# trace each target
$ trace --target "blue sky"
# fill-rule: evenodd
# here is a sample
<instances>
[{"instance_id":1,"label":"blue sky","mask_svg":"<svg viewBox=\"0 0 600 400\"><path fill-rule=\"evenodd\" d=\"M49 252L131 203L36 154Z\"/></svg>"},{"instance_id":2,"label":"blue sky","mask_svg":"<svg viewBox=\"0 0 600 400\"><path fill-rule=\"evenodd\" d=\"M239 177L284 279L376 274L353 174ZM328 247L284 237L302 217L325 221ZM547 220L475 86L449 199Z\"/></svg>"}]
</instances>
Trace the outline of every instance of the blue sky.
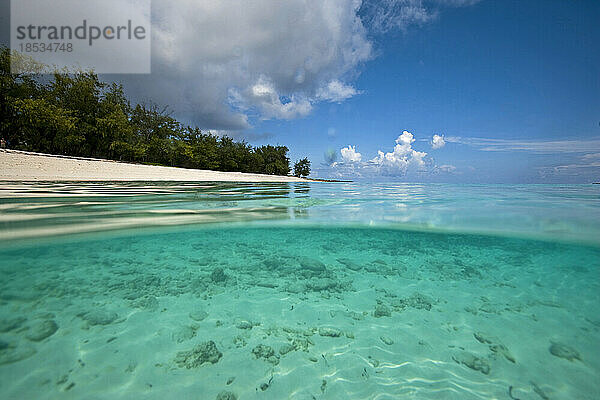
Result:
<instances>
[{"instance_id":1,"label":"blue sky","mask_svg":"<svg viewBox=\"0 0 600 400\"><path fill-rule=\"evenodd\" d=\"M122 82L134 102L152 102L169 107L177 119L220 135L228 135L258 145L266 143L288 145L292 161L307 156L312 162L314 177L431 182L497 183L586 183L600 179L600 0L328 0L309 2L302 0L255 0L243 2L210 0L152 0L152 75L105 75L100 78ZM8 44L9 0L0 0L0 42ZM93 2L81 2L82 7L90 6L90 19L94 15ZM435 150L431 144L434 135L439 135Z\"/></svg>"},{"instance_id":2,"label":"blue sky","mask_svg":"<svg viewBox=\"0 0 600 400\"><path fill-rule=\"evenodd\" d=\"M293 159L307 154L320 175L334 176L337 168L322 168L323 154L329 148L339 153L341 148L353 145L365 161L376 156L378 150L391 153L397 138L405 129L414 135L413 149L427 153L436 166L449 165L457 168L447 172L427 166L424 171L387 171L381 175L388 179L453 182L589 182L600 177L600 1L482 1L470 6L442 9L435 19L419 26L372 34L376 56L365 63L353 85L362 93L339 103L320 104L306 117L289 121L268 120L257 123L252 131L274 133L268 140L290 145ZM433 150L429 142L434 134L445 135L446 146ZM362 177L372 179L375 171L368 170ZM478 139L491 139L495 142L483 143Z\"/></svg>"}]
</instances>

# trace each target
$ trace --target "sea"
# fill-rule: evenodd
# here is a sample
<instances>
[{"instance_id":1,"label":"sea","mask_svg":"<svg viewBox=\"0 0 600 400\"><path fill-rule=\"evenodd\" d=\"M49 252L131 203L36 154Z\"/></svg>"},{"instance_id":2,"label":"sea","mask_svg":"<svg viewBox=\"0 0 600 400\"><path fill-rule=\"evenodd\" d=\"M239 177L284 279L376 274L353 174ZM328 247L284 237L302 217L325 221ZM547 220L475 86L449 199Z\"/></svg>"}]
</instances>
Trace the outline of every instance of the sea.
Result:
<instances>
[{"instance_id":1,"label":"sea","mask_svg":"<svg viewBox=\"0 0 600 400\"><path fill-rule=\"evenodd\" d=\"M0 399L174 399L178 400L287 399L575 399L600 399L600 185L469 185L380 182L219 183L7 182L0 184Z\"/></svg>"}]
</instances>

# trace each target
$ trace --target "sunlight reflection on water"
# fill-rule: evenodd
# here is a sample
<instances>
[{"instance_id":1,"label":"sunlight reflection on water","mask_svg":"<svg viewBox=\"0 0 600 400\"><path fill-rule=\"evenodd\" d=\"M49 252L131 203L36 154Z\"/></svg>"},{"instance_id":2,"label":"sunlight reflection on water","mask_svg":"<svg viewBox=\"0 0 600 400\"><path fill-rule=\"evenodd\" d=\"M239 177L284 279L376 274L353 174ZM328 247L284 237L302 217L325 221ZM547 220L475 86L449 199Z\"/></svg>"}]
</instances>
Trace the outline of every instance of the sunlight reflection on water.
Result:
<instances>
[{"instance_id":1,"label":"sunlight reflection on water","mask_svg":"<svg viewBox=\"0 0 600 400\"><path fill-rule=\"evenodd\" d=\"M600 244L600 188L590 185L463 185L380 183L262 183L49 183L7 183L0 186L0 239L4 241L135 228L224 223L261 223L382 226L402 229L481 233L523 236L549 240L563 240Z\"/></svg>"}]
</instances>

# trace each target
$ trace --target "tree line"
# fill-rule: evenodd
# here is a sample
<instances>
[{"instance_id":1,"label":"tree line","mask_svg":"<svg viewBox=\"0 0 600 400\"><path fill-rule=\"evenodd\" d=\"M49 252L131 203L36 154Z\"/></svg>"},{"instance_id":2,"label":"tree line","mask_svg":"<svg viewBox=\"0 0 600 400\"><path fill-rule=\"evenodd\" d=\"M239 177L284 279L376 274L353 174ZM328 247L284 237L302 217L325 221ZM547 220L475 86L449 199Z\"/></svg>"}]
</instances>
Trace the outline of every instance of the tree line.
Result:
<instances>
[{"instance_id":1,"label":"tree line","mask_svg":"<svg viewBox=\"0 0 600 400\"><path fill-rule=\"evenodd\" d=\"M194 127L182 124L170 115L167 109L153 104L140 104L132 105L125 94L121 84L102 82L94 72L86 71L75 74L56 72L50 75L11 74L10 50L3 47L0 51L0 137L6 140L11 148L28 151L75 156L103 158L122 161L200 169L283 175L288 175L291 170L287 147L267 145L254 147L243 141L237 141L227 136L217 136ZM310 172L310 163L306 158L296 163L295 173L299 176L307 176Z\"/></svg>"}]
</instances>

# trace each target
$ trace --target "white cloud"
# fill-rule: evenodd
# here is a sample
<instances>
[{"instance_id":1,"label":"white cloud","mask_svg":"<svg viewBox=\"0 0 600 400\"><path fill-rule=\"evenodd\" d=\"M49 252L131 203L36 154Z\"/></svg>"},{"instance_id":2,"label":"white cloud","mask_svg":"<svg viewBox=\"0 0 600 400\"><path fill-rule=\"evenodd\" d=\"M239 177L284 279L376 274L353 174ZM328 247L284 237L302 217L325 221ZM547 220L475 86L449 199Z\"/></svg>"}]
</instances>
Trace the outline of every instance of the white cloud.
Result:
<instances>
[{"instance_id":1,"label":"white cloud","mask_svg":"<svg viewBox=\"0 0 600 400\"><path fill-rule=\"evenodd\" d=\"M316 95L317 99L326 101L335 102L341 102L354 96L360 93L353 87L342 83L338 80L332 80L324 87L318 89Z\"/></svg>"},{"instance_id":2,"label":"white cloud","mask_svg":"<svg viewBox=\"0 0 600 400\"><path fill-rule=\"evenodd\" d=\"M348 82L356 77L361 64L372 58L372 44L357 12L361 2L356 0L342 0L311 2L303 0L259 0L236 2L217 0L153 0L153 72L151 76L126 76L122 78L128 91L139 101L149 99L170 106L178 117L199 124L201 128L238 130L248 128L254 119L289 119L305 117L319 101L340 102L359 93Z\"/></svg>"},{"instance_id":3,"label":"white cloud","mask_svg":"<svg viewBox=\"0 0 600 400\"><path fill-rule=\"evenodd\" d=\"M380 0L376 1L366 0L362 2L360 13L367 24L374 32L385 33L394 29L406 30L410 25L422 25L436 19L439 15L441 7L460 7L473 5L481 0Z\"/></svg>"},{"instance_id":4,"label":"white cloud","mask_svg":"<svg viewBox=\"0 0 600 400\"><path fill-rule=\"evenodd\" d=\"M350 145L346 148L342 148L340 151L342 158L343 162L352 163L356 163L361 161L362 157L361 153L356 152L356 147L354 146L350 146Z\"/></svg>"},{"instance_id":5,"label":"white cloud","mask_svg":"<svg viewBox=\"0 0 600 400\"><path fill-rule=\"evenodd\" d=\"M419 25L435 19L437 13L433 10L428 8L424 5L422 0L382 0L378 1L364 1L361 8L361 13L371 29L380 33L384 33L397 28L404 30L409 26L415 24Z\"/></svg>"},{"instance_id":6,"label":"white cloud","mask_svg":"<svg viewBox=\"0 0 600 400\"><path fill-rule=\"evenodd\" d=\"M446 165L440 165L437 169L442 172L451 173L455 172L457 169L454 165L450 165L448 164Z\"/></svg>"},{"instance_id":7,"label":"white cloud","mask_svg":"<svg viewBox=\"0 0 600 400\"><path fill-rule=\"evenodd\" d=\"M307 98L300 95L294 95L287 101L283 102L280 95L277 92L272 81L262 74L257 81L242 93L234 89L229 89L229 100L231 104L236 106L242 110L249 110L249 105L253 105L260 113L261 119L280 119L289 120L308 115L312 109L311 103Z\"/></svg>"},{"instance_id":8,"label":"white cloud","mask_svg":"<svg viewBox=\"0 0 600 400\"><path fill-rule=\"evenodd\" d=\"M493 152L520 152L544 155L551 155L556 161L560 155L561 163L536 168L542 179L550 179L568 176L577 176L579 181L598 179L600 172L600 137L585 139L561 139L557 140L551 139L540 139L536 140L481 138L445 137L446 142L456 143L470 146L480 151Z\"/></svg>"},{"instance_id":9,"label":"white cloud","mask_svg":"<svg viewBox=\"0 0 600 400\"><path fill-rule=\"evenodd\" d=\"M571 153L583 153L596 151L600 151L600 138L595 138L584 140L543 140L497 139L479 138L445 137L446 142L463 144L474 147L481 151L502 152L524 151L542 154Z\"/></svg>"},{"instance_id":10,"label":"white cloud","mask_svg":"<svg viewBox=\"0 0 600 400\"><path fill-rule=\"evenodd\" d=\"M586 154L581 157L582 160L587 161L591 161L596 160L600 161L600 152L598 153L592 153Z\"/></svg>"},{"instance_id":11,"label":"white cloud","mask_svg":"<svg viewBox=\"0 0 600 400\"><path fill-rule=\"evenodd\" d=\"M439 9L471 3L472 0L337 0L317 1L295 0L277 1L271 0L235 1L211 0L152 0L152 74L148 76L110 76L111 79L122 81L134 101L151 101L170 106L176 116L186 122L191 122L205 129L239 130L248 128L255 119L290 119L305 117L321 102L341 102L360 93L351 82L360 74L361 66L374 56L371 33L422 24L435 19Z\"/></svg>"},{"instance_id":12,"label":"white cloud","mask_svg":"<svg viewBox=\"0 0 600 400\"><path fill-rule=\"evenodd\" d=\"M592 162L590 163L557 165L537 168L539 173L542 178L547 178L565 176L576 176L580 178L584 178L596 182L600 173L600 162Z\"/></svg>"},{"instance_id":13,"label":"white cloud","mask_svg":"<svg viewBox=\"0 0 600 400\"><path fill-rule=\"evenodd\" d=\"M590 174L590 179L597 180L600 175L600 153L589 153L577 157L573 162L567 164L539 167L538 170L543 177L565 175Z\"/></svg>"},{"instance_id":14,"label":"white cloud","mask_svg":"<svg viewBox=\"0 0 600 400\"><path fill-rule=\"evenodd\" d=\"M313 97L309 97L305 94L293 94L283 102L283 97L278 93L272 80L262 74L255 83L242 92L234 88L229 89L229 103L234 106L239 110L247 111L253 108L260 112L260 119L277 119L290 120L308 115L313 110L313 103L320 101L341 102L359 93L356 89L351 86L345 85L337 80L330 81L325 87L319 87Z\"/></svg>"},{"instance_id":15,"label":"white cloud","mask_svg":"<svg viewBox=\"0 0 600 400\"><path fill-rule=\"evenodd\" d=\"M414 137L411 133L407 131L403 131L403 133L394 141L398 144L402 143L402 145L409 145L411 144L415 141Z\"/></svg>"},{"instance_id":16,"label":"white cloud","mask_svg":"<svg viewBox=\"0 0 600 400\"><path fill-rule=\"evenodd\" d=\"M446 143L443 135L440 135L434 134L431 142L432 148L433 149L439 149L445 146Z\"/></svg>"},{"instance_id":17,"label":"white cloud","mask_svg":"<svg viewBox=\"0 0 600 400\"><path fill-rule=\"evenodd\" d=\"M382 173L388 175L404 175L411 166L418 170L422 169L426 166L424 159L428 153L416 151L412 148L412 144L415 140L412 134L405 130L396 140L396 144L392 152L385 153L379 149L377 156L369 161Z\"/></svg>"},{"instance_id":18,"label":"white cloud","mask_svg":"<svg viewBox=\"0 0 600 400\"><path fill-rule=\"evenodd\" d=\"M377 156L367 161L362 161L362 155L356 151L356 146L349 146L341 149L342 160L339 162L328 162L327 164L334 168L329 172L337 177L350 176L403 176L410 172L425 172L432 162L427 156L427 152L421 152L413 149L412 145L415 141L414 137L409 131L404 131L395 141L395 146L391 152L378 151ZM326 157L327 162L330 158Z\"/></svg>"}]
</instances>

